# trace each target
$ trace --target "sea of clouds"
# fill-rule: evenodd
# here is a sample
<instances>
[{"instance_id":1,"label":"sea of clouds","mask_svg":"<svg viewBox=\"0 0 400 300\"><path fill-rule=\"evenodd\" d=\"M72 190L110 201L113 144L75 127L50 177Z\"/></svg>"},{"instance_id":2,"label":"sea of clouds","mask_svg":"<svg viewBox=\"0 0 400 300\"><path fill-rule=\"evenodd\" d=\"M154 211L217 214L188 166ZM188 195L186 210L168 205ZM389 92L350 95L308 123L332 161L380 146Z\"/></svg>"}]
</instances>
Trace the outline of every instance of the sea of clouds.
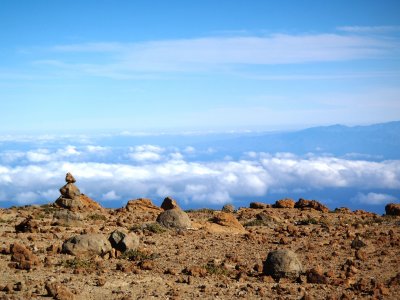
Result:
<instances>
[{"instance_id":1,"label":"sea of clouds","mask_svg":"<svg viewBox=\"0 0 400 300\"><path fill-rule=\"evenodd\" d=\"M57 141L36 143L25 142L24 147L9 144L0 151L0 205L4 207L11 204L19 205L52 202L60 195L58 190L64 183L65 173L70 172L77 178L77 184L81 191L108 207L119 206L130 199L141 197L160 199L170 195L187 206L210 206L236 202L245 199L265 197L273 200L270 195L286 195L336 189L352 189L354 195L347 200L360 205L381 205L396 201L396 194L400 189L400 160L391 160L371 161L354 158L309 154L300 156L292 153L279 153L245 152L239 157L234 158L227 153L217 156L214 149L209 148L205 151L189 145L181 147L164 147L153 144L146 144L116 147L90 144L81 141L75 145ZM335 203L331 203L332 208L336 207Z\"/></svg>"}]
</instances>

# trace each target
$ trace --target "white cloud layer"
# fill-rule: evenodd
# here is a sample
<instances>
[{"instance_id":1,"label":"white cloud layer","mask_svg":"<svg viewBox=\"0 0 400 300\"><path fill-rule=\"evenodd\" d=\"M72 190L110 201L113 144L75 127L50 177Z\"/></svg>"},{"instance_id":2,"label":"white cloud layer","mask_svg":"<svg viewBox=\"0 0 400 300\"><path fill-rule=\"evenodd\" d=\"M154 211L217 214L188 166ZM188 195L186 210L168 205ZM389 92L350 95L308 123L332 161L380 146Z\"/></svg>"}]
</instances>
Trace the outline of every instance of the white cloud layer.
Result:
<instances>
[{"instance_id":1,"label":"white cloud layer","mask_svg":"<svg viewBox=\"0 0 400 300\"><path fill-rule=\"evenodd\" d=\"M243 159L235 160L201 161L188 160L184 153L194 153L197 149L167 149L156 146L145 145L126 149L126 160L120 161L110 155L105 162L102 149L70 146L52 151L45 149L27 151L24 155L27 160L21 159L21 155L10 165L7 156L0 167L0 201L13 201L23 205L40 201L54 201L58 196L58 188L63 185L65 173L70 171L78 179L77 184L81 190L98 201L121 201L133 198L150 196L161 198L169 195L187 203L207 204L220 204L245 197L266 196L269 192L284 191L309 191L314 189L335 188L355 188L359 190L388 189L400 190L400 161L396 160L379 162L338 158L313 156L299 157L291 153L278 153L273 155L265 153L250 152L244 155ZM369 204L380 204L393 199L390 195L369 193L358 195L356 200L360 203ZM88 154L94 155L93 150L99 157L93 156L87 161ZM113 152L108 148L109 154Z\"/></svg>"}]
</instances>

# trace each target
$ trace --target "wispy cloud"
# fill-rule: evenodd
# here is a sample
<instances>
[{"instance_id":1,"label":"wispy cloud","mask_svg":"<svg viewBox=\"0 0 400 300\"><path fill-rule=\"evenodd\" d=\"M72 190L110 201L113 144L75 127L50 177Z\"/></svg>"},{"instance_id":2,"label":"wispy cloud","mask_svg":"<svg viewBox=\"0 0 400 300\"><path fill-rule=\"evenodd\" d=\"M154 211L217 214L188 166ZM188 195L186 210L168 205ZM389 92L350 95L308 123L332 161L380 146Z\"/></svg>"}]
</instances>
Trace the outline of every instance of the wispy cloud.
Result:
<instances>
[{"instance_id":1,"label":"wispy cloud","mask_svg":"<svg viewBox=\"0 0 400 300\"><path fill-rule=\"evenodd\" d=\"M384 33L400 31L400 26L341 26L336 28L338 29L338 30L347 32L356 33Z\"/></svg>"},{"instance_id":2,"label":"wispy cloud","mask_svg":"<svg viewBox=\"0 0 400 300\"><path fill-rule=\"evenodd\" d=\"M366 194L362 193L358 193L352 200L363 204L374 205L381 205L396 201L396 199L394 196L386 194L370 192L371 193Z\"/></svg>"},{"instance_id":3,"label":"wispy cloud","mask_svg":"<svg viewBox=\"0 0 400 300\"><path fill-rule=\"evenodd\" d=\"M398 54L399 40L361 34L356 34L358 27L341 27L342 31L350 32L353 28L354 34L340 34L336 33L291 35L287 34L274 34L266 36L246 36L210 37L174 40L166 40L132 43L102 42L98 43L88 43L52 46L49 50L53 53L61 53L63 57L70 54L75 56L73 60L52 59L35 61L35 65L45 65L66 70L83 72L90 75L110 77L120 79L134 78L139 74L143 76L158 73L229 71L238 66L296 64L342 61L389 57L393 57ZM102 54L101 62L93 62L90 54ZM81 56L76 56L77 52Z\"/></svg>"}]
</instances>

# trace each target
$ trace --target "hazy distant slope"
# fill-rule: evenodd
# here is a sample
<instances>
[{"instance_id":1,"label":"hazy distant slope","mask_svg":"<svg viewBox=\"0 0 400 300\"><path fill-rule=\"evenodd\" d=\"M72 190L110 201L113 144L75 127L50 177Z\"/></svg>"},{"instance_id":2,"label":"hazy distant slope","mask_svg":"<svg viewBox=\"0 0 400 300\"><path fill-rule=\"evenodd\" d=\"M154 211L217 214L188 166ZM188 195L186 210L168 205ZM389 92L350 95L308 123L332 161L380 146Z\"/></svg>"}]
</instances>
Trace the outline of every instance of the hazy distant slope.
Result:
<instances>
[{"instance_id":1,"label":"hazy distant slope","mask_svg":"<svg viewBox=\"0 0 400 300\"><path fill-rule=\"evenodd\" d=\"M309 152L318 153L330 153L339 156L351 153L368 156L374 156L386 159L396 159L400 158L400 121L364 126L357 126L351 127L340 125L336 125L319 127L315 127L299 131L279 133L271 133L240 137L222 140L213 143L221 150L230 150L236 153L241 153L246 151L283 152L289 152L299 154L304 154Z\"/></svg>"}]
</instances>

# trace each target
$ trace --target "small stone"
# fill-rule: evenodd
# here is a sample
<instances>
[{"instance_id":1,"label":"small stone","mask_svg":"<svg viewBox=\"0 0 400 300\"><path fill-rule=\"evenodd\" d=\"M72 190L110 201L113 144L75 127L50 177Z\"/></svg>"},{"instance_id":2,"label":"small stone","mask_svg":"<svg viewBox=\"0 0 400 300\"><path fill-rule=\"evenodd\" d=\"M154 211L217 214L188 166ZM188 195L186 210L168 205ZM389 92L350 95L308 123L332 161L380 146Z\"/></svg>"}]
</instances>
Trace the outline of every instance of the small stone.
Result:
<instances>
[{"instance_id":1,"label":"small stone","mask_svg":"<svg viewBox=\"0 0 400 300\"><path fill-rule=\"evenodd\" d=\"M363 250L362 249L358 249L357 251L356 249L355 255L356 259L363 261L365 261L367 257L367 253Z\"/></svg>"},{"instance_id":2,"label":"small stone","mask_svg":"<svg viewBox=\"0 0 400 300\"><path fill-rule=\"evenodd\" d=\"M357 250L366 246L368 245L358 236L356 236L356 238L352 241L351 246L351 248L356 249L357 249Z\"/></svg>"},{"instance_id":3,"label":"small stone","mask_svg":"<svg viewBox=\"0 0 400 300\"><path fill-rule=\"evenodd\" d=\"M96 285L101 287L105 285L106 283L106 279L103 277L98 277L96 280Z\"/></svg>"},{"instance_id":4,"label":"small stone","mask_svg":"<svg viewBox=\"0 0 400 300\"><path fill-rule=\"evenodd\" d=\"M161 205L161 208L165 210L176 209L174 208L179 208L178 204L177 204L176 200L173 199L169 197L166 197L163 201Z\"/></svg>"},{"instance_id":5,"label":"small stone","mask_svg":"<svg viewBox=\"0 0 400 300\"><path fill-rule=\"evenodd\" d=\"M307 274L307 282L309 283L322 284L326 284L328 280L327 281L327 277L324 274L322 268L319 266L316 267L306 272Z\"/></svg>"},{"instance_id":6,"label":"small stone","mask_svg":"<svg viewBox=\"0 0 400 300\"><path fill-rule=\"evenodd\" d=\"M207 274L208 273L206 269L198 266L190 266L192 267L185 268L183 271L183 273L196 277L205 277Z\"/></svg>"},{"instance_id":7,"label":"small stone","mask_svg":"<svg viewBox=\"0 0 400 300\"><path fill-rule=\"evenodd\" d=\"M75 183L76 181L72 174L68 172L66 175L65 180L67 183Z\"/></svg>"},{"instance_id":8,"label":"small stone","mask_svg":"<svg viewBox=\"0 0 400 300\"><path fill-rule=\"evenodd\" d=\"M73 300L75 299L75 295L66 287L60 283L58 283L49 281L45 283L45 288L49 296L53 297L54 299L61 300Z\"/></svg>"}]
</instances>

